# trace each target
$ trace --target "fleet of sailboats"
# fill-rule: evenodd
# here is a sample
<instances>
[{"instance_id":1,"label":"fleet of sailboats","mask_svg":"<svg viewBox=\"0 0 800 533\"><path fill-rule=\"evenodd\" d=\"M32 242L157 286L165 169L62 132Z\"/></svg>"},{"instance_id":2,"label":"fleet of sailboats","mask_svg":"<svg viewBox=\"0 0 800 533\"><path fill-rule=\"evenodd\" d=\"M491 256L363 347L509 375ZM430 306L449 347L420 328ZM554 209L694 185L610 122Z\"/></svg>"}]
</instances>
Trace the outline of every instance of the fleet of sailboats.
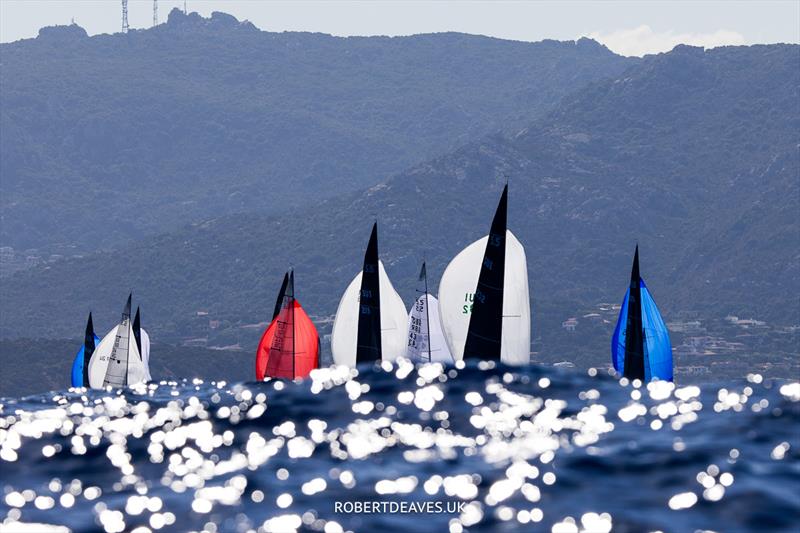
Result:
<instances>
[{"instance_id":1,"label":"fleet of sailboats","mask_svg":"<svg viewBox=\"0 0 800 533\"><path fill-rule=\"evenodd\" d=\"M426 265L424 261L419 276L419 294L409 312L393 286L379 257L377 221L373 226L365 253L362 268L347 287L338 306L331 335L331 350L334 364L347 366L406 358L416 363L436 362L447 364L470 358L498 361L512 366L530 363L530 303L527 261L524 247L508 227L508 184L503 190L488 233L459 252L446 267L439 284L438 300L429 291ZM672 380L672 354L668 331L652 297L639 273L639 255L637 246L628 290L623 301L618 322L612 340L612 362L615 369L630 380ZM139 308L131 321L131 300L129 296L118 324L100 340L94 332L91 312L86 325L84 344L74 358L71 374L71 386L92 388L123 387L151 380L149 365L150 341L147 332L142 328ZM256 379L270 378L297 379L307 377L320 363L320 340L315 326L295 296L294 270L284 275L269 325L264 331L256 351Z\"/></svg>"}]
</instances>

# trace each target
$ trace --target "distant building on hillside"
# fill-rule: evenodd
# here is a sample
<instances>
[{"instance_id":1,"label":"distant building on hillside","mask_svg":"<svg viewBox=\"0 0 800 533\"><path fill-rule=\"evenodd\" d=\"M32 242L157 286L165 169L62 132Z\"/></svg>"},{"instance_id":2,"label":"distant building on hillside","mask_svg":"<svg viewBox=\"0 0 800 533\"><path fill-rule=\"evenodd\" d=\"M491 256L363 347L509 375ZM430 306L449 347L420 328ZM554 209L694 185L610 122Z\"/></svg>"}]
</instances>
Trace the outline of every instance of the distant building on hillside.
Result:
<instances>
[{"instance_id":1,"label":"distant building on hillside","mask_svg":"<svg viewBox=\"0 0 800 533\"><path fill-rule=\"evenodd\" d=\"M571 332L575 330L578 324L578 320L573 317L571 317L566 320L562 322L562 328L566 330Z\"/></svg>"}]
</instances>

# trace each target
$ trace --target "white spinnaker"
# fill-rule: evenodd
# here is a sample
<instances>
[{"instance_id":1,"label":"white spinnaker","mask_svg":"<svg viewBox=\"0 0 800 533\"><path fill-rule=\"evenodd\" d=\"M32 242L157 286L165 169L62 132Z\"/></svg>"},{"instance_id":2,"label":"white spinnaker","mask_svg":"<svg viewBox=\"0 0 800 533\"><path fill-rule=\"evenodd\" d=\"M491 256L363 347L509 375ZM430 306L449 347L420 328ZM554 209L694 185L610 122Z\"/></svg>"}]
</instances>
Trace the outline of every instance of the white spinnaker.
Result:
<instances>
[{"instance_id":1,"label":"white spinnaker","mask_svg":"<svg viewBox=\"0 0 800 533\"><path fill-rule=\"evenodd\" d=\"M407 358L414 362L422 363L427 362L454 363L453 357L448 346L442 329L437 298L430 294L424 294L419 296L412 307L408 317Z\"/></svg>"},{"instance_id":2,"label":"white spinnaker","mask_svg":"<svg viewBox=\"0 0 800 533\"><path fill-rule=\"evenodd\" d=\"M486 236L465 247L448 265L439 284L439 307L443 332L451 352L456 360L462 360L471 313L472 299L476 288L488 237ZM530 301L526 258L524 248L511 231L507 230L503 302L503 319L501 353L502 363L517 365L530 363Z\"/></svg>"},{"instance_id":3,"label":"white spinnaker","mask_svg":"<svg viewBox=\"0 0 800 533\"><path fill-rule=\"evenodd\" d=\"M149 367L150 341L149 335L143 328L140 330L141 348L141 355L142 363L144 367L146 376L144 381L151 381L152 379Z\"/></svg>"},{"instance_id":4,"label":"white spinnaker","mask_svg":"<svg viewBox=\"0 0 800 533\"><path fill-rule=\"evenodd\" d=\"M149 375L140 355L132 332L122 332L121 338L127 338L127 361L123 360L119 362L112 357L119 328L129 328L130 319L116 326L102 339L92 355L89 365L89 384L91 388L102 389L109 378L108 384L115 386L128 386L145 381ZM120 366L119 370L112 368L109 373L109 363ZM149 338L148 340L148 358L149 356Z\"/></svg>"},{"instance_id":5,"label":"white spinnaker","mask_svg":"<svg viewBox=\"0 0 800 533\"><path fill-rule=\"evenodd\" d=\"M385 271L383 263L379 260L379 276L382 360L391 361L405 355L406 341L407 312L401 298L394 288ZM331 338L331 347L334 363L338 365L356 366L356 354L358 331L359 301L362 273L359 272L344 292L335 317Z\"/></svg>"}]
</instances>

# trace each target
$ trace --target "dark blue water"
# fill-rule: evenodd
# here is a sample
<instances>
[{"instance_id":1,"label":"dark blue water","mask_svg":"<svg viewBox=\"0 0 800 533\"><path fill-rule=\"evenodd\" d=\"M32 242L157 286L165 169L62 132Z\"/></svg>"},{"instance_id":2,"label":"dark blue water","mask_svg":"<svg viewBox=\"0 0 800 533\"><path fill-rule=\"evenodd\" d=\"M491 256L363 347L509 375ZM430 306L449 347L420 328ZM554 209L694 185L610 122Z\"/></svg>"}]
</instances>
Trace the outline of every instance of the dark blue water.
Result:
<instances>
[{"instance_id":1,"label":"dark blue water","mask_svg":"<svg viewBox=\"0 0 800 533\"><path fill-rule=\"evenodd\" d=\"M523 528L541 531L792 531L800 522L800 382L762 380L758 375L732 383L681 387L663 383L644 388L620 382L606 375L548 368L498 368L484 364L441 371L436 365L415 369L405 363L390 369L322 370L303 383L244 383L164 382L121 391L62 392L2 402L0 425L0 515L9 527L21 523L65 526L73 531L156 531L164 530L251 531L507 531ZM374 512L352 512L357 504Z\"/></svg>"}]
</instances>

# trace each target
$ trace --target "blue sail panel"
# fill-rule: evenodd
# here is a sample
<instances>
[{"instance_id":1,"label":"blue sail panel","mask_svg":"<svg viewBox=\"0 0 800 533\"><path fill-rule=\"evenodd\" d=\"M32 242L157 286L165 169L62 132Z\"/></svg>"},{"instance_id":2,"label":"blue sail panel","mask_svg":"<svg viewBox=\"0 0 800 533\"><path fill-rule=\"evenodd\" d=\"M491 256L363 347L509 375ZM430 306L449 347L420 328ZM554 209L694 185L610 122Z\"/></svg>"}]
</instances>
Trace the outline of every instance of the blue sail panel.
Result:
<instances>
[{"instance_id":1,"label":"blue sail panel","mask_svg":"<svg viewBox=\"0 0 800 533\"><path fill-rule=\"evenodd\" d=\"M84 355L85 345L82 344L74 359L71 371L71 387L83 387L83 375ZM96 334L93 338L96 346L100 340Z\"/></svg>"},{"instance_id":2,"label":"blue sail panel","mask_svg":"<svg viewBox=\"0 0 800 533\"><path fill-rule=\"evenodd\" d=\"M71 387L83 387L83 366L84 354L85 346L82 345L75 357L73 363L71 373Z\"/></svg>"},{"instance_id":3,"label":"blue sail panel","mask_svg":"<svg viewBox=\"0 0 800 533\"><path fill-rule=\"evenodd\" d=\"M629 294L631 289L628 289L623 300L618 320L612 339L611 347L612 355L612 362L615 370L621 372L624 367L625 345Z\"/></svg>"},{"instance_id":4,"label":"blue sail panel","mask_svg":"<svg viewBox=\"0 0 800 533\"><path fill-rule=\"evenodd\" d=\"M642 279L641 283L642 319L645 336L646 347L645 368L645 375L647 382L655 379L673 381L673 371L672 348L667 328L652 296Z\"/></svg>"}]
</instances>

